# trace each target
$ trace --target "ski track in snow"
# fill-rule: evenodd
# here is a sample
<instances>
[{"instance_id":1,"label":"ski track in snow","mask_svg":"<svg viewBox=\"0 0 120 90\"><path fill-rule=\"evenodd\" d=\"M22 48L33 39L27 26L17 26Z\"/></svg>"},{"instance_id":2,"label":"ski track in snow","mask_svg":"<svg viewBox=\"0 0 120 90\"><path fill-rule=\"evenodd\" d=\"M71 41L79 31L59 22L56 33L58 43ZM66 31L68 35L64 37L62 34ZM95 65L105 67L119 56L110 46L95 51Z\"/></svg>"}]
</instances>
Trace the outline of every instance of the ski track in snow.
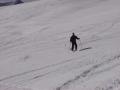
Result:
<instances>
[{"instance_id":1,"label":"ski track in snow","mask_svg":"<svg viewBox=\"0 0 120 90\"><path fill-rule=\"evenodd\" d=\"M77 58L72 58L73 59L65 60L65 61L56 64L49 65L44 67L46 67L38 68L39 69L31 70L31 71L27 71L28 72L20 73L20 74L16 74L16 75L10 76L2 79L0 79L0 81L4 81L5 80L21 76L26 74L32 73L38 71L49 68L54 67L59 65L64 64L72 61ZM39 77L44 75L40 75ZM77 60L79 59L79 57L77 57L78 59ZM37 76L38 77L38 76ZM35 77L34 78L35 78Z\"/></svg>"},{"instance_id":2,"label":"ski track in snow","mask_svg":"<svg viewBox=\"0 0 120 90\"><path fill-rule=\"evenodd\" d=\"M95 70L105 65L113 62L113 60L116 61L114 60L119 60L120 59L120 55L116 55L118 56L114 56L113 58L106 60L106 61L99 64L94 65L89 69L83 72L79 75L77 76L73 79L66 82L62 85L61 86L56 88L56 90L64 90L65 89L66 90L66 86L67 88L72 84L73 84L77 81L81 79L89 77L97 74L100 73L107 71L109 71L109 69L114 69L112 68L116 67L120 65L120 63L116 63L116 64L107 68L100 71L94 72ZM83 81L82 80L82 82L83 82Z\"/></svg>"}]
</instances>

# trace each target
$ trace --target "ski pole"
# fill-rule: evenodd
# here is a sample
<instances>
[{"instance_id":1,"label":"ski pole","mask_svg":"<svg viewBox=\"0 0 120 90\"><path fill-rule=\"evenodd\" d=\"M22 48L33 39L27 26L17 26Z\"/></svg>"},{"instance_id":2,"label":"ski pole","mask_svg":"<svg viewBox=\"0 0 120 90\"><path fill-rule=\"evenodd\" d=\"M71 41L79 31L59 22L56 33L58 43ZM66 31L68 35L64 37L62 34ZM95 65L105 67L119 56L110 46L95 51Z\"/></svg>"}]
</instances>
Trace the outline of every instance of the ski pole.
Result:
<instances>
[{"instance_id":1,"label":"ski pole","mask_svg":"<svg viewBox=\"0 0 120 90\"><path fill-rule=\"evenodd\" d=\"M81 39L79 39L81 48L82 50L82 44Z\"/></svg>"}]
</instances>

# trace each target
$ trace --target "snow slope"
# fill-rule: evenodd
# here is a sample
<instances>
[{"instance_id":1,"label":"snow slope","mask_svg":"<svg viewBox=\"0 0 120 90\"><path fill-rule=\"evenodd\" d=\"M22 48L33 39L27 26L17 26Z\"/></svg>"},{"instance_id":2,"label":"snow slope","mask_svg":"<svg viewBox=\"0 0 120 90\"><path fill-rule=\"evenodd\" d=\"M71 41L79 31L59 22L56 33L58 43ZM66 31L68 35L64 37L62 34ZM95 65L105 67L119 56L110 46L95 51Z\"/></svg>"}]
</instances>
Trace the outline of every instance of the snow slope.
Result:
<instances>
[{"instance_id":1,"label":"snow slope","mask_svg":"<svg viewBox=\"0 0 120 90\"><path fill-rule=\"evenodd\" d=\"M20 88L27 88L33 90L119 90L120 86L120 51L120 18L120 1L118 0L57 0L41 0L29 3L25 3L20 5L4 7L0 7L0 83L1 85L0 90L7 90L2 87L13 86ZM81 39L82 43L82 47L78 40L79 49L88 47L92 47L92 49L88 50L74 52L74 53L70 51L70 46L69 39L72 32L75 32Z\"/></svg>"}]
</instances>

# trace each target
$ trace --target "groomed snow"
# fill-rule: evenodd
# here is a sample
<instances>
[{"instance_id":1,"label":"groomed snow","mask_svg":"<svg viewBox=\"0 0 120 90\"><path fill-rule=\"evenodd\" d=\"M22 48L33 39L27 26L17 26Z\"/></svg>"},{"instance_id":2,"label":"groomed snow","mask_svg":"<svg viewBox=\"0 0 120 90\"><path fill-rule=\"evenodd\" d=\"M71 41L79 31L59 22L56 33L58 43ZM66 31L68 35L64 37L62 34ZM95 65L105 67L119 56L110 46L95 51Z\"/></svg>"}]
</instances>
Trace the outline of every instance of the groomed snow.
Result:
<instances>
[{"instance_id":1,"label":"groomed snow","mask_svg":"<svg viewBox=\"0 0 120 90\"><path fill-rule=\"evenodd\" d=\"M34 2L21 4L22 5L16 5L4 7L0 7L0 90L46 90L119 90L120 88L120 41L120 9L119 11L120 5L120 0L39 0ZM81 37L82 47L79 41L78 42L79 49L88 47L92 47L92 49L81 51L71 52L70 49L71 44L68 42L72 32L75 32L80 39Z\"/></svg>"}]
</instances>

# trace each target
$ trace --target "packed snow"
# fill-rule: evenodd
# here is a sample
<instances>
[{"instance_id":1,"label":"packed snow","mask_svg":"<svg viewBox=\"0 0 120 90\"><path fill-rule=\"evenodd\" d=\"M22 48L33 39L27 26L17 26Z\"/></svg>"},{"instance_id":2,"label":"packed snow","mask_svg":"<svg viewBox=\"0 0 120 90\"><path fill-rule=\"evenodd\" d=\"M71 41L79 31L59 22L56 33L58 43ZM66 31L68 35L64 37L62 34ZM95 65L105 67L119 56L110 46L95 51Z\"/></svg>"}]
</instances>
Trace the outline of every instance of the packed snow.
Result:
<instances>
[{"instance_id":1,"label":"packed snow","mask_svg":"<svg viewBox=\"0 0 120 90\"><path fill-rule=\"evenodd\" d=\"M38 1L16 5L4 7L0 7L0 90L120 90L120 41L120 8L120 0L38 0ZM69 40L73 32L80 38L81 42L78 40L78 51L74 52L70 51L71 44ZM79 50L90 47L90 49L79 51Z\"/></svg>"}]
</instances>

